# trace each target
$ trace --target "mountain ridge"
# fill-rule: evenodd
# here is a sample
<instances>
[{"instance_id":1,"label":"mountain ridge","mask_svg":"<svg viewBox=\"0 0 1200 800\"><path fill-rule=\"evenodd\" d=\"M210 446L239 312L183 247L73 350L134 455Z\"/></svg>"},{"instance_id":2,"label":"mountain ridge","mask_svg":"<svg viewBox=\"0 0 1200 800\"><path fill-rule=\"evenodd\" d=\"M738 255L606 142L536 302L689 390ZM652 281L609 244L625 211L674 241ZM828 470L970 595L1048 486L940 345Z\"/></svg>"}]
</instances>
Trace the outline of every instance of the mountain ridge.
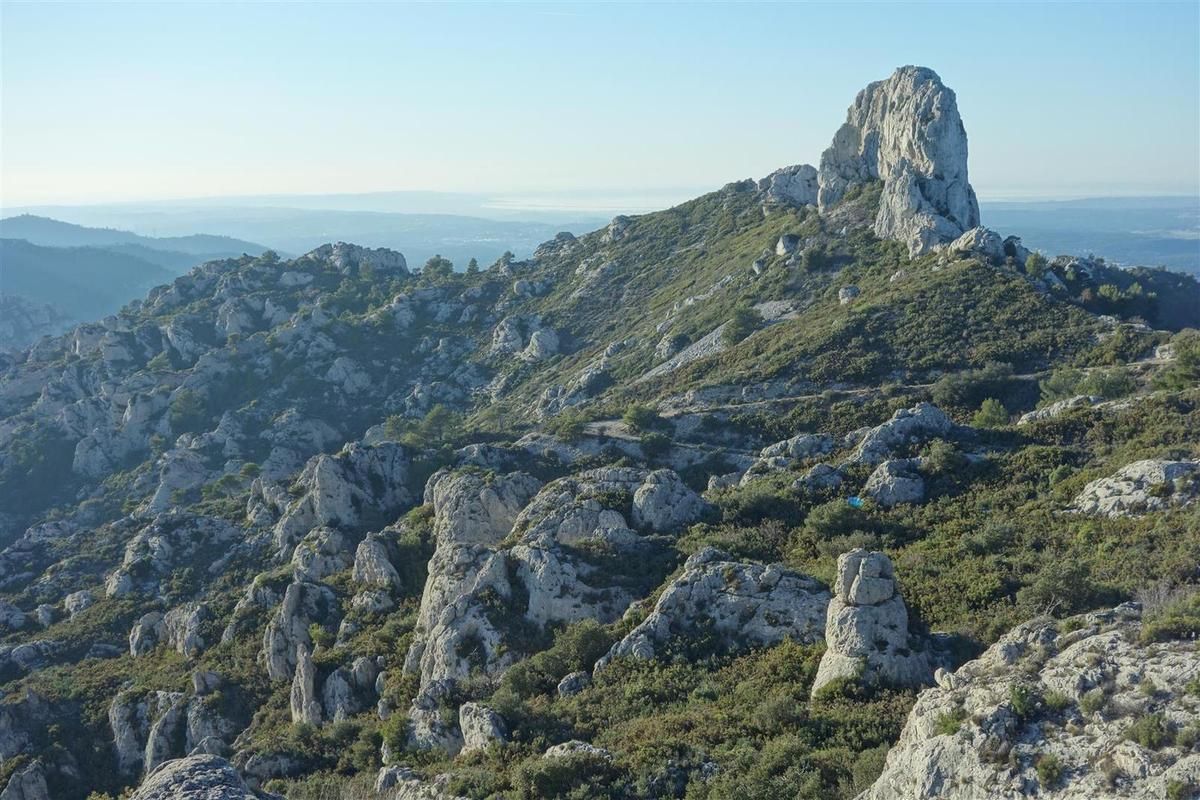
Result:
<instances>
[{"instance_id":1,"label":"mountain ridge","mask_svg":"<svg viewBox=\"0 0 1200 800\"><path fill-rule=\"evenodd\" d=\"M505 257L479 272L457 273L435 258L418 268L397 252L336 242L288 260L271 253L206 262L111 316L0 358L0 782L71 800L93 792L150 797L193 766L244 795L279 791L299 800L335 791L446 798L852 797L919 779L927 751L911 745L923 730L968 753L977 725L938 703L997 656L970 660L1013 628L1050 612L1057 642L1100 623L1078 614L1143 599L1119 668L1147 647L1177 650L1198 622L1194 605L1200 505L1200 341L1192 330L1200 310L1158 296L1200 292L1195 280L1123 272L1090 257L1038 261L1015 240L975 227L950 235L930 198L904 192L920 169L898 164L892 186L868 172L820 209L818 169L789 168L579 236L563 232L523 260ZM1147 773L1120 772L1121 787L1200 780L1178 711L1196 705L1180 684L1200 677L1200 665L1180 666L1152 692L1130 684L1099 687L1113 710L1140 693L1149 712L1161 709L1172 744L1139 744ZM1055 739L1053 753L1015 746L1016 721L984 732L1044 794L1095 785L1099 753ZM1019 720L1091 724L1090 686L1061 698L1049 672L1000 702ZM1067 762L1054 775L1037 759L1049 754Z\"/></svg>"}]
</instances>

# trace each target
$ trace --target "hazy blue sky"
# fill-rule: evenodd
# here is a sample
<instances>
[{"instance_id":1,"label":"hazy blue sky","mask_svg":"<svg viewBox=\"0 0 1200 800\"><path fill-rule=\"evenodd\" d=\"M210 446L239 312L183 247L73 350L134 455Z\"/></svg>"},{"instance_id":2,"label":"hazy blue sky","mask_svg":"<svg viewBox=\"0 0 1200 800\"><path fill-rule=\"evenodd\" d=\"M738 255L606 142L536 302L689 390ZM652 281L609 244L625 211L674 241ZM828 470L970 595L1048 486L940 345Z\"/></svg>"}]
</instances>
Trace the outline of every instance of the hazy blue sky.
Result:
<instances>
[{"instance_id":1,"label":"hazy blue sky","mask_svg":"<svg viewBox=\"0 0 1200 800\"><path fill-rule=\"evenodd\" d=\"M0 188L4 205L242 194L425 189L527 193L586 190L623 193L712 187L797 162L817 162L858 89L907 62L931 66L956 90L970 139L972 180L982 198L1196 192L1200 190L1200 2L1183 3L726 5L506 4L366 5L0 4Z\"/></svg>"}]
</instances>

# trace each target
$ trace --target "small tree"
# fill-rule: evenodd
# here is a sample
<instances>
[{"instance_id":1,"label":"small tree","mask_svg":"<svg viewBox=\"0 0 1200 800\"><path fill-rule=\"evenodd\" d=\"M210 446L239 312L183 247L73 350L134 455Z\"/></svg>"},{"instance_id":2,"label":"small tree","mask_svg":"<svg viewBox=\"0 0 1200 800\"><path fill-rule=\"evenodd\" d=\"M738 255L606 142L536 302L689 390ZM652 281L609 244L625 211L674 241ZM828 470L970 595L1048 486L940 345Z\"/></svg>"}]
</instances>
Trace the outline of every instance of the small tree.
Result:
<instances>
[{"instance_id":1,"label":"small tree","mask_svg":"<svg viewBox=\"0 0 1200 800\"><path fill-rule=\"evenodd\" d=\"M444 278L453 275L453 263L449 260L444 258L439 254L428 260L424 266L422 274L428 277L437 278Z\"/></svg>"},{"instance_id":2,"label":"small tree","mask_svg":"<svg viewBox=\"0 0 1200 800\"><path fill-rule=\"evenodd\" d=\"M632 431L643 432L650 430L660 423L661 419L653 407L640 404L634 404L629 406L623 414L622 420Z\"/></svg>"},{"instance_id":3,"label":"small tree","mask_svg":"<svg viewBox=\"0 0 1200 800\"><path fill-rule=\"evenodd\" d=\"M737 306L722 333L722 339L726 345L732 346L744 340L760 326L763 320L761 314L748 304L743 303Z\"/></svg>"},{"instance_id":4,"label":"small tree","mask_svg":"<svg viewBox=\"0 0 1200 800\"><path fill-rule=\"evenodd\" d=\"M469 261L466 270L467 274L477 274L479 271L479 266L478 262L476 258L472 257Z\"/></svg>"},{"instance_id":5,"label":"small tree","mask_svg":"<svg viewBox=\"0 0 1200 800\"><path fill-rule=\"evenodd\" d=\"M1082 371L1067 367L1063 367L1053 371L1048 377L1039 381L1040 403L1046 405L1077 395L1080 384L1084 377Z\"/></svg>"},{"instance_id":6,"label":"small tree","mask_svg":"<svg viewBox=\"0 0 1200 800\"><path fill-rule=\"evenodd\" d=\"M179 390L170 401L168 416L172 431L177 434L195 432L199 431L207 418L207 405L202 397L195 391L185 388Z\"/></svg>"},{"instance_id":7,"label":"small tree","mask_svg":"<svg viewBox=\"0 0 1200 800\"><path fill-rule=\"evenodd\" d=\"M979 409L972 419L973 426L984 428L995 428L1007 425L1009 421L1009 412L1001 402L994 398L987 398L982 403Z\"/></svg>"},{"instance_id":8,"label":"small tree","mask_svg":"<svg viewBox=\"0 0 1200 800\"><path fill-rule=\"evenodd\" d=\"M1045 257L1036 251L1029 254L1025 262L1024 268L1027 275L1034 278L1039 278L1043 276L1047 267L1048 263Z\"/></svg>"}]
</instances>

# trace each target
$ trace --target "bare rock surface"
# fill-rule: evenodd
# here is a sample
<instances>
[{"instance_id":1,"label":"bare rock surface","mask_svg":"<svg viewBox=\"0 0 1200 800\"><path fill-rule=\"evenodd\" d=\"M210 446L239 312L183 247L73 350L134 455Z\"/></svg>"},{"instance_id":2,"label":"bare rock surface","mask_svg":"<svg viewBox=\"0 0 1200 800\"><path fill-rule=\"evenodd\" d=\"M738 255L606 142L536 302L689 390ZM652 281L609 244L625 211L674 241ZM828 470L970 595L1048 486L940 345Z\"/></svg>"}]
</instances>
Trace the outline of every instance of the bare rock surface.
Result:
<instances>
[{"instance_id":1,"label":"bare rock surface","mask_svg":"<svg viewBox=\"0 0 1200 800\"><path fill-rule=\"evenodd\" d=\"M867 684L916 685L931 682L934 667L924 645L910 635L907 610L897 591L892 563L885 554L858 549L839 556L834 596L828 605L825 631L826 651L822 657L812 689L813 696L835 680L856 680Z\"/></svg>"},{"instance_id":2,"label":"bare rock surface","mask_svg":"<svg viewBox=\"0 0 1200 800\"><path fill-rule=\"evenodd\" d=\"M260 800L265 796L252 792L240 775L225 759L210 755L195 755L165 762L147 778L132 796L130 800Z\"/></svg>"},{"instance_id":3,"label":"bare rock surface","mask_svg":"<svg viewBox=\"0 0 1200 800\"><path fill-rule=\"evenodd\" d=\"M1200 493L1200 460L1173 461L1162 459L1146 459L1128 464L1109 477L1101 478L1088 483L1072 502L1072 509L1082 513L1114 517L1130 516L1193 502Z\"/></svg>"},{"instance_id":4,"label":"bare rock surface","mask_svg":"<svg viewBox=\"0 0 1200 800\"><path fill-rule=\"evenodd\" d=\"M1200 786L1200 756L1177 735L1200 720L1200 698L1184 689L1200 677L1200 664L1193 641L1173 641L1145 644L1140 641L1143 624L1138 606L1129 604L1061 621L1040 619L1018 626L979 657L951 673L938 672L938 685L921 692L896 746L890 752L882 775L858 800L945 798L949 800L1013 800L1033 796L1065 800L1188 797ZM1130 733L1134 725L1149 720L1167 732L1155 745ZM1057 770L1037 769L1051 758Z\"/></svg>"},{"instance_id":5,"label":"bare rock surface","mask_svg":"<svg viewBox=\"0 0 1200 800\"><path fill-rule=\"evenodd\" d=\"M953 93L931 69L906 65L885 80L873 83L860 92L828 149L822 154L819 176L819 204L823 212L839 201L851 187L878 180L884 184L874 230L879 237L906 243L912 255L920 254L939 244L951 242L979 224L978 202L967 178L967 136Z\"/></svg>"}]
</instances>

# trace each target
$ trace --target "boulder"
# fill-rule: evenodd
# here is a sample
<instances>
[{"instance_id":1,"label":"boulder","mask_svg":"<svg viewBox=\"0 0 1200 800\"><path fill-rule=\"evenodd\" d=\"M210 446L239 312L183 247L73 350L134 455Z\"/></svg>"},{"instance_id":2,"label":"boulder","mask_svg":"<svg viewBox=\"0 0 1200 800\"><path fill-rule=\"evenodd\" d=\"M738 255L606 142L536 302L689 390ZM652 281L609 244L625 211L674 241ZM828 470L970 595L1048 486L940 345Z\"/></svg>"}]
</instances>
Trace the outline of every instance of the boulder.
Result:
<instances>
[{"instance_id":1,"label":"boulder","mask_svg":"<svg viewBox=\"0 0 1200 800\"><path fill-rule=\"evenodd\" d=\"M862 433L855 450L847 461L846 465L863 464L874 466L891 457L898 449L926 442L931 439L947 435L954 429L953 423L941 410L929 403L922 402L911 408L897 410L889 420Z\"/></svg>"},{"instance_id":2,"label":"boulder","mask_svg":"<svg viewBox=\"0 0 1200 800\"><path fill-rule=\"evenodd\" d=\"M74 617L95 603L94 597L90 591L86 590L81 590L67 595L63 601L64 608L70 619Z\"/></svg>"},{"instance_id":3,"label":"boulder","mask_svg":"<svg viewBox=\"0 0 1200 800\"><path fill-rule=\"evenodd\" d=\"M758 181L758 190L764 194L764 198L767 203L801 206L816 205L818 200L818 173L816 168L807 164L802 164L779 169Z\"/></svg>"},{"instance_id":4,"label":"boulder","mask_svg":"<svg viewBox=\"0 0 1200 800\"><path fill-rule=\"evenodd\" d=\"M502 717L495 711L478 703L468 702L459 707L459 723L463 739L463 746L461 752L466 753L487 748L493 742L507 742L507 727Z\"/></svg>"},{"instance_id":5,"label":"boulder","mask_svg":"<svg viewBox=\"0 0 1200 800\"><path fill-rule=\"evenodd\" d=\"M891 507L901 504L914 504L922 502L925 497L925 481L917 471L917 459L896 459L882 462L875 469L868 478L863 491L883 507Z\"/></svg>"},{"instance_id":6,"label":"boulder","mask_svg":"<svg viewBox=\"0 0 1200 800\"><path fill-rule=\"evenodd\" d=\"M1005 257L1005 244L997 233L985 227L977 226L968 230L946 247L949 252L979 253L994 262L1002 261Z\"/></svg>"},{"instance_id":7,"label":"boulder","mask_svg":"<svg viewBox=\"0 0 1200 800\"><path fill-rule=\"evenodd\" d=\"M884 184L873 231L881 238L896 240L906 244L914 257L941 243L951 242L979 224L978 202L967 178L967 139L954 94L931 69L905 65L884 81L874 82L860 92L820 163L818 202L823 212L841 200L851 187L878 180Z\"/></svg>"},{"instance_id":8,"label":"boulder","mask_svg":"<svg viewBox=\"0 0 1200 800\"><path fill-rule=\"evenodd\" d=\"M676 530L708 513L712 507L682 482L679 476L672 470L663 469L649 473L633 494L632 515L633 525L638 528L646 528L658 532L664 532Z\"/></svg>"},{"instance_id":9,"label":"boulder","mask_svg":"<svg viewBox=\"0 0 1200 800\"><path fill-rule=\"evenodd\" d=\"M591 676L587 671L576 671L565 676L558 684L556 689L559 697L568 697L573 696L583 691L590 686L592 681Z\"/></svg>"},{"instance_id":10,"label":"boulder","mask_svg":"<svg viewBox=\"0 0 1200 800\"><path fill-rule=\"evenodd\" d=\"M861 294L860 289L855 285L849 285L839 289L838 294L839 305L848 305Z\"/></svg>"}]
</instances>

